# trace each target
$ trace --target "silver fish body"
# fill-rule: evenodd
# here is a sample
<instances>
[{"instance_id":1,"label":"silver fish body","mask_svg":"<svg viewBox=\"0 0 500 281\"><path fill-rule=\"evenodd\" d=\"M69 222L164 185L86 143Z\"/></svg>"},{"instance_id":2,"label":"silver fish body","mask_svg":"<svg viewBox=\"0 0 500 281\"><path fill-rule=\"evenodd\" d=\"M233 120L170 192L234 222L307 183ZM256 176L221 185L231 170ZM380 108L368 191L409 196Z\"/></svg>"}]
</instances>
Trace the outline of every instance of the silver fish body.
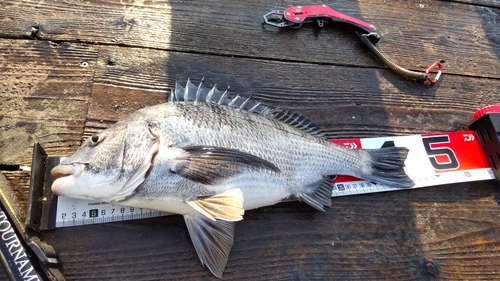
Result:
<instances>
[{"instance_id":1,"label":"silver fish body","mask_svg":"<svg viewBox=\"0 0 500 281\"><path fill-rule=\"evenodd\" d=\"M234 221L241 220L245 210L276 204L286 198L294 197L321 211L331 204L331 176L339 174L348 175L401 188L411 187L413 183L404 172L402 168L408 149L392 147L378 150L352 150L328 142L321 135L321 131L311 122L298 114L263 106L249 99L230 98L215 88L209 89L201 85L197 87L188 82L185 88L177 85L176 91L172 93L171 102L139 110L85 141L80 149L53 169L52 173L56 179L52 187L54 194L75 198L105 200L131 206L154 209L176 213L184 216L190 235L201 262L207 266L215 276L221 277L233 241Z\"/></svg>"}]
</instances>

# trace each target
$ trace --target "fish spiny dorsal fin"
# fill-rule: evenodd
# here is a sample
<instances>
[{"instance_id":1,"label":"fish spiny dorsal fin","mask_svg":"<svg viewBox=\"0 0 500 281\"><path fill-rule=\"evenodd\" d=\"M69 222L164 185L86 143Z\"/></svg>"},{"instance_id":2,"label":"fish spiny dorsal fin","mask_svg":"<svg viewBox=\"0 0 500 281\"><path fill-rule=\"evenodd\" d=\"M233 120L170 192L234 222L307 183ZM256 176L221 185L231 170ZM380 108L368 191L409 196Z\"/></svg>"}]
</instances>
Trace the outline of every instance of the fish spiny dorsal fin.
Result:
<instances>
[{"instance_id":1,"label":"fish spiny dorsal fin","mask_svg":"<svg viewBox=\"0 0 500 281\"><path fill-rule=\"evenodd\" d=\"M184 88L176 81L175 85L175 89L171 91L170 101L173 102L177 102L184 101Z\"/></svg>"},{"instance_id":2,"label":"fish spiny dorsal fin","mask_svg":"<svg viewBox=\"0 0 500 281\"><path fill-rule=\"evenodd\" d=\"M202 78L202 79L198 86L196 93L195 102L197 102L201 101L200 98L202 92L202 88L204 87L202 87L204 80L204 78Z\"/></svg>"},{"instance_id":3,"label":"fish spiny dorsal fin","mask_svg":"<svg viewBox=\"0 0 500 281\"><path fill-rule=\"evenodd\" d=\"M180 102L185 101L183 102L200 101L204 101L204 99L200 97L203 95L203 87L197 86L191 83L188 78L188 80L185 87L182 87L176 80L175 86L175 90L171 90L171 94L169 98L169 102Z\"/></svg>"},{"instance_id":4,"label":"fish spiny dorsal fin","mask_svg":"<svg viewBox=\"0 0 500 281\"><path fill-rule=\"evenodd\" d=\"M256 103L253 107L248 110L250 112L255 112L255 111L261 104L261 102L257 102L259 103Z\"/></svg>"},{"instance_id":5,"label":"fish spiny dorsal fin","mask_svg":"<svg viewBox=\"0 0 500 281\"><path fill-rule=\"evenodd\" d=\"M174 102L201 102L218 104L218 105L234 107L274 119L287 124L314 136L321 138L326 139L324 131L315 124L312 121L301 115L288 110L266 106L255 100L250 97L246 98L237 95L234 97L230 96L229 91L229 87L224 91L219 90L216 85L210 88L205 86L203 79L197 87L188 79L186 83L185 88L176 82L175 86L175 90L172 90L169 101Z\"/></svg>"},{"instance_id":6,"label":"fish spiny dorsal fin","mask_svg":"<svg viewBox=\"0 0 500 281\"><path fill-rule=\"evenodd\" d=\"M189 77L186 83L186 86L184 90L184 94L183 101L189 101L189 89L192 84L189 79Z\"/></svg>"},{"instance_id":7,"label":"fish spiny dorsal fin","mask_svg":"<svg viewBox=\"0 0 500 281\"><path fill-rule=\"evenodd\" d=\"M242 98L238 95L235 97L234 97L228 105L228 106L233 107L234 107L236 102L239 100L241 101L240 98ZM237 107L239 107L238 105Z\"/></svg>"},{"instance_id":8,"label":"fish spiny dorsal fin","mask_svg":"<svg viewBox=\"0 0 500 281\"><path fill-rule=\"evenodd\" d=\"M177 96L177 94L176 93L179 88L183 88L182 87L176 80L175 84L175 88L171 89L171 91L168 101L174 103L172 102L176 102L178 101Z\"/></svg>"},{"instance_id":9,"label":"fish spiny dorsal fin","mask_svg":"<svg viewBox=\"0 0 500 281\"><path fill-rule=\"evenodd\" d=\"M228 96L228 92L229 92L227 88L222 94L219 99L217 103L217 104L222 105L228 105L226 104L225 103L226 99ZM214 90L216 87L216 85L214 85Z\"/></svg>"},{"instance_id":10,"label":"fish spiny dorsal fin","mask_svg":"<svg viewBox=\"0 0 500 281\"><path fill-rule=\"evenodd\" d=\"M175 94L173 89L171 89L171 91L170 95L168 99L168 102L174 102L174 100Z\"/></svg>"},{"instance_id":11,"label":"fish spiny dorsal fin","mask_svg":"<svg viewBox=\"0 0 500 281\"><path fill-rule=\"evenodd\" d=\"M240 109L244 109L245 105L253 98L251 96L247 98L239 107ZM248 111L250 111L249 109Z\"/></svg>"},{"instance_id":12,"label":"fish spiny dorsal fin","mask_svg":"<svg viewBox=\"0 0 500 281\"><path fill-rule=\"evenodd\" d=\"M188 80L185 87L184 94L184 102L198 101L198 97L201 96L201 87L197 86L196 86L190 82L189 78Z\"/></svg>"},{"instance_id":13,"label":"fish spiny dorsal fin","mask_svg":"<svg viewBox=\"0 0 500 281\"><path fill-rule=\"evenodd\" d=\"M213 97L215 93L216 90L215 85L208 93L207 97L206 98L206 102L208 103L212 103ZM200 85L201 87L201 82Z\"/></svg>"}]
</instances>

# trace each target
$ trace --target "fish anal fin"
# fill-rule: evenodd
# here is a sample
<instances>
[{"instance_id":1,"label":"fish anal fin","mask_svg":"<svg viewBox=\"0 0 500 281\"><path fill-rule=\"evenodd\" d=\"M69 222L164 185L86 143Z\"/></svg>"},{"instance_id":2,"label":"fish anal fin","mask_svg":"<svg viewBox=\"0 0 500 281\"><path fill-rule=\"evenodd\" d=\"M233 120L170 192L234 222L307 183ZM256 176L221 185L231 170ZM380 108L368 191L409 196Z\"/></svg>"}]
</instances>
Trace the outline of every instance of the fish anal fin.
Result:
<instances>
[{"instance_id":1,"label":"fish anal fin","mask_svg":"<svg viewBox=\"0 0 500 281\"><path fill-rule=\"evenodd\" d=\"M201 263L209 268L209 269L216 277L221 278L227 262L229 254L233 244L234 238L234 222L223 221L219 220L212 220L201 214L183 215L192 241Z\"/></svg>"},{"instance_id":2,"label":"fish anal fin","mask_svg":"<svg viewBox=\"0 0 500 281\"><path fill-rule=\"evenodd\" d=\"M240 189L232 189L222 193L206 197L199 197L195 199L191 200L187 200L186 203L192 207L197 211L202 214L206 217L214 221L218 219L226 221L238 221L243 219L244 210L243 207L243 195Z\"/></svg>"},{"instance_id":3,"label":"fish anal fin","mask_svg":"<svg viewBox=\"0 0 500 281\"><path fill-rule=\"evenodd\" d=\"M299 194L298 199L301 201L306 203L312 207L320 211L325 212L324 206L331 207L331 201L333 185L332 179L328 176L317 189L312 193L303 193Z\"/></svg>"}]
</instances>

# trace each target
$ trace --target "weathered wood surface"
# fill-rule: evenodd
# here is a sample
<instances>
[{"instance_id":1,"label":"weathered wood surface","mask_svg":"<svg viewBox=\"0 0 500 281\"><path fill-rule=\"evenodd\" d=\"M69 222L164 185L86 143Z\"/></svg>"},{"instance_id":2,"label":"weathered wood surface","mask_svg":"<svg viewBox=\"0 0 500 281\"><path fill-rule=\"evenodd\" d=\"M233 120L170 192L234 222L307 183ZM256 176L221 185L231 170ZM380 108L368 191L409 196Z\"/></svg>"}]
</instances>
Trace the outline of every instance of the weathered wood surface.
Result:
<instances>
[{"instance_id":1,"label":"weathered wood surface","mask_svg":"<svg viewBox=\"0 0 500 281\"><path fill-rule=\"evenodd\" d=\"M96 1L72 1L43 2L35 1L6 1L2 13L6 16L0 23L0 31L3 36L16 38L30 36L38 39L76 42L81 41L90 43L135 46L186 52L193 52L281 60L302 61L357 66L379 66L378 62L366 55L365 51L354 35L334 27L327 27L317 35L310 27L300 30L279 30L262 26L262 15L272 10L298 4L293 1L282 1L274 3L258 0L244 1L204 1L203 6L196 2L152 1L115 1ZM499 78L500 68L498 57L500 42L497 26L498 2L494 1L487 6L465 4L449 1L357 1L342 0L332 3L333 7L354 16L361 17L377 26L383 37L380 47L382 51L391 52L394 58L409 68L425 68L436 60L445 60L447 72L464 75L476 75ZM304 1L299 4L315 4L315 1Z\"/></svg>"},{"instance_id":2,"label":"weathered wood surface","mask_svg":"<svg viewBox=\"0 0 500 281\"><path fill-rule=\"evenodd\" d=\"M164 102L176 80L183 82L189 77L197 81L204 77L207 82L232 91L301 113L320 124L331 138L385 136L466 129L476 108L499 102L500 76L500 1L335 1L331 7L375 23L383 37L378 47L404 66L414 70L423 70L435 60L445 60L445 72L440 83L432 87L403 79L383 67L351 33L332 25L319 30L311 24L297 30L262 27L262 15L270 10L314 2L268 1L104 1L1 1L0 8L0 164L7 168L31 164L31 144L38 140L50 155L67 155L75 150L81 139L142 107ZM376 280L491 280L500 277L500 192L498 184L481 182L331 199L334 206L325 213L319 213L301 203L288 203L246 212L244 221L237 223L235 242L224 276L224 280L325 280L367 279ZM209 271L200 265L181 217L161 218L55 230L42 233L41 238L54 246L61 256L63 271L68 279L125 279L146 280L187 279L198 280L211 278ZM4 171L21 203L26 204L29 173L22 171Z\"/></svg>"},{"instance_id":3,"label":"weathered wood surface","mask_svg":"<svg viewBox=\"0 0 500 281\"><path fill-rule=\"evenodd\" d=\"M0 143L0 164L30 164L33 142L42 140L49 153L70 153L80 142L92 86L92 81L97 55L97 48L90 45L63 43L57 44L45 41L23 40L11 40L1 39L0 44L0 70L2 79L0 93L0 125L2 136Z\"/></svg>"}]
</instances>

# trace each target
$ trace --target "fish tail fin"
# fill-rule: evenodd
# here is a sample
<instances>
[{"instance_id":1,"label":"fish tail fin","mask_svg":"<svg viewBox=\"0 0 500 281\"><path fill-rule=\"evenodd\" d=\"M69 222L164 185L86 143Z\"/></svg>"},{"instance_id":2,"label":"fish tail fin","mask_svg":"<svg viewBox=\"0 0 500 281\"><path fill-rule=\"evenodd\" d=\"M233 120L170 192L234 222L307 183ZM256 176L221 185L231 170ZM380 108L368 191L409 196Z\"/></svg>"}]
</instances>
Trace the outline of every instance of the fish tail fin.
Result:
<instances>
[{"instance_id":1,"label":"fish tail fin","mask_svg":"<svg viewBox=\"0 0 500 281\"><path fill-rule=\"evenodd\" d=\"M369 164L369 172L362 176L363 179L397 188L409 188L415 185L405 172L404 168L404 162L409 151L407 148L403 147L384 147L386 148L362 150L368 153L370 159Z\"/></svg>"}]
</instances>

